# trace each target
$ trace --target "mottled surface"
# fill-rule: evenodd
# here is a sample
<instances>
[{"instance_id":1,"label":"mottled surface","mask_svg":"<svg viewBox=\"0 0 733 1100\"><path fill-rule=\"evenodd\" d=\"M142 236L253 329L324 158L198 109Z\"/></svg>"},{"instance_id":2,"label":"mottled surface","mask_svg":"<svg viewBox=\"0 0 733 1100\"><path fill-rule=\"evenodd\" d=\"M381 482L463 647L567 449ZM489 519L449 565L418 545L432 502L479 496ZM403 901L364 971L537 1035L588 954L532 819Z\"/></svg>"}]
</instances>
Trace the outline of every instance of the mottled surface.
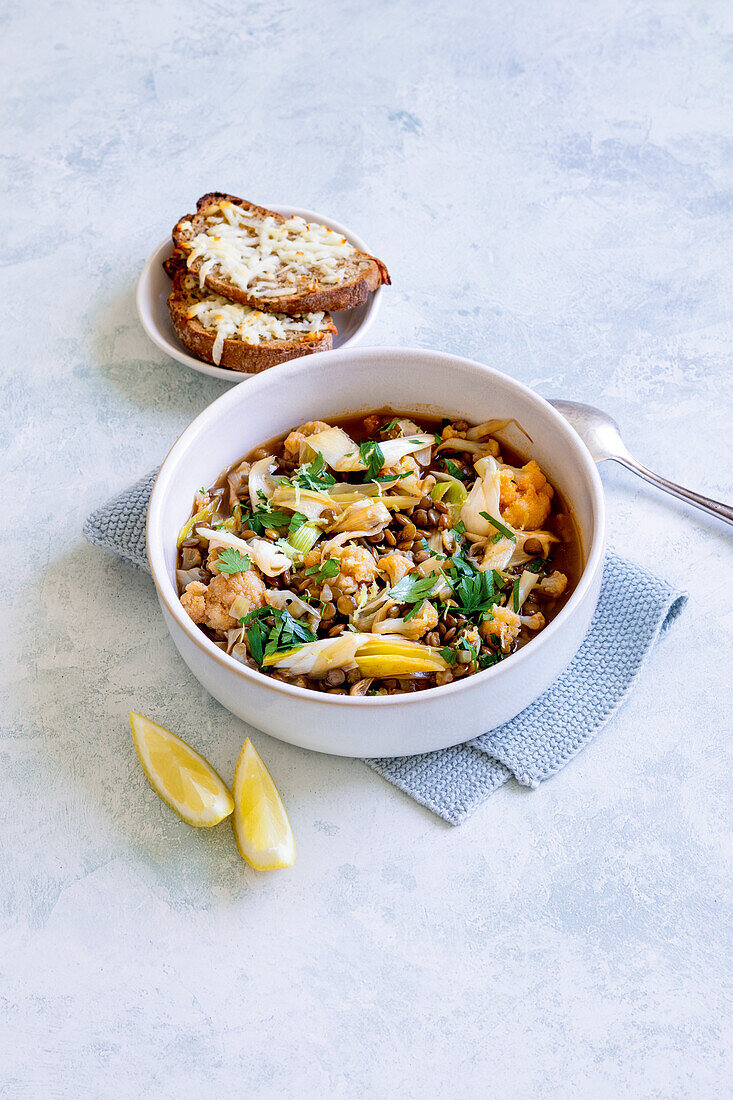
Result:
<instances>
[{"instance_id":1,"label":"mottled surface","mask_svg":"<svg viewBox=\"0 0 733 1100\"><path fill-rule=\"evenodd\" d=\"M206 696L173 651L147 577L81 542L86 512L157 463L180 429L225 386L165 360L143 335L134 312L134 283L148 251L199 194L211 188L328 211L363 235L394 275L373 340L455 350L499 366L544 392L603 404L623 425L630 447L652 466L712 495L730 496L730 320L728 310L731 193L730 5L719 2L456 3L186 4L123 4L45 3L7 8L3 18L3 162L7 182L2 284L6 305L2 444L7 572L3 613L0 1092L10 1097L192 1097L229 1089L246 1096L707 1097L730 1095L730 717L722 708L731 680L730 540L721 527L655 494L621 470L605 469L612 544L692 593L687 614L652 656L643 683L602 736L565 771L533 793L507 786L459 830L444 826L354 761L316 757L257 736L290 808L300 853L293 871L257 876L239 860L227 827L196 833L177 820L146 786L132 749L126 715L132 706L185 733L228 775L247 729Z\"/></svg>"}]
</instances>

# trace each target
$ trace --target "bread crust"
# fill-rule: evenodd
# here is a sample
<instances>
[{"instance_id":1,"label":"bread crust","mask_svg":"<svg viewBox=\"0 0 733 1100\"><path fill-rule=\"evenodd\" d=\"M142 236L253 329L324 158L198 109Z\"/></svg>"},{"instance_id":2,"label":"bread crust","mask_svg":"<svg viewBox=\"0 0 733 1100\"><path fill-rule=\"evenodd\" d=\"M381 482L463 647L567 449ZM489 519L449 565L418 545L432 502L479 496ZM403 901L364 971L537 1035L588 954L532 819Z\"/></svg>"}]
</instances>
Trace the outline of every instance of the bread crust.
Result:
<instances>
[{"instance_id":1,"label":"bread crust","mask_svg":"<svg viewBox=\"0 0 733 1100\"><path fill-rule=\"evenodd\" d=\"M164 266L173 279L172 291L168 299L168 307L172 323L178 337L185 347L201 360L242 373L257 373L292 359L332 349L333 343L333 334L331 330L324 332L316 341L304 333L291 340L268 341L258 345L252 345L231 338L224 340L220 364L215 364L212 353L216 337L195 318L189 319L187 313L192 301L191 297L184 288L185 270L174 262L166 261Z\"/></svg>"},{"instance_id":2,"label":"bread crust","mask_svg":"<svg viewBox=\"0 0 733 1100\"><path fill-rule=\"evenodd\" d=\"M356 255L371 262L351 279L336 286L324 286L313 291L297 293L287 297L265 298L250 293L211 273L205 277L205 285L212 291L230 300L265 310L294 314L309 312L351 309L361 304L381 285L391 282L386 266L377 258L357 249ZM186 263L191 240L203 229L204 217L202 212L211 205L224 201L240 206L260 217L272 217L282 224L288 219L275 212L229 194L214 192L203 195L198 201L196 214L183 215L172 231L172 238L175 249L174 262ZM197 259L188 270L198 272L202 262ZM190 229L183 223L190 223Z\"/></svg>"}]
</instances>

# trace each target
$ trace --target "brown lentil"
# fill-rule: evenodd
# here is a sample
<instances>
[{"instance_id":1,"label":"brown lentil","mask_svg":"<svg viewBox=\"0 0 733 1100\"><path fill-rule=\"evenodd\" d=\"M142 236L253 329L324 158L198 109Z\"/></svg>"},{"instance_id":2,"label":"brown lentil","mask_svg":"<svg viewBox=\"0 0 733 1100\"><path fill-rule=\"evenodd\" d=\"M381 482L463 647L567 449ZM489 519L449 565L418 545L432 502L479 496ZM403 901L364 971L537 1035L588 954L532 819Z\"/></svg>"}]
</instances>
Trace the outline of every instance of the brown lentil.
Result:
<instances>
[{"instance_id":1,"label":"brown lentil","mask_svg":"<svg viewBox=\"0 0 733 1100\"><path fill-rule=\"evenodd\" d=\"M352 596L343 595L338 598L336 605L339 612L343 615L348 616L354 609L356 605L356 602Z\"/></svg>"},{"instance_id":2,"label":"brown lentil","mask_svg":"<svg viewBox=\"0 0 733 1100\"><path fill-rule=\"evenodd\" d=\"M384 533L384 537L386 542L392 547L396 546L397 540L394 534L388 528Z\"/></svg>"},{"instance_id":3,"label":"brown lentil","mask_svg":"<svg viewBox=\"0 0 733 1100\"><path fill-rule=\"evenodd\" d=\"M421 528L428 526L429 521L428 512L422 508L418 508L413 514L414 523Z\"/></svg>"}]
</instances>

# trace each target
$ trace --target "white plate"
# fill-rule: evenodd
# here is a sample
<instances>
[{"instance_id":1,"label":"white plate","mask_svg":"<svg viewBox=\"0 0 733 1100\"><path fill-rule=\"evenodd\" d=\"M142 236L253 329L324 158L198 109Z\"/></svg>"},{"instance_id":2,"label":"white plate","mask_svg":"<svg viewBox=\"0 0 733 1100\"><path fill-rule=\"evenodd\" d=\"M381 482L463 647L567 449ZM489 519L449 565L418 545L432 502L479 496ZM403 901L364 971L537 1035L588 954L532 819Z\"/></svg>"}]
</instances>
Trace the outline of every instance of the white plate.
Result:
<instances>
[{"instance_id":1,"label":"white plate","mask_svg":"<svg viewBox=\"0 0 733 1100\"><path fill-rule=\"evenodd\" d=\"M196 358L187 352L176 336L167 307L167 299L170 293L171 282L161 264L174 252L170 236L158 246L145 265L138 282L136 300L138 313L143 327L152 341L168 355L198 372L234 383L248 380L256 376L212 365ZM338 331L333 340L333 349L341 349L360 341L374 322L381 300L382 286L359 306L351 310L334 312L333 319ZM343 225L316 212L285 206L268 207L286 217L298 216L307 221L325 225L342 235L360 251L370 252L363 241Z\"/></svg>"}]
</instances>

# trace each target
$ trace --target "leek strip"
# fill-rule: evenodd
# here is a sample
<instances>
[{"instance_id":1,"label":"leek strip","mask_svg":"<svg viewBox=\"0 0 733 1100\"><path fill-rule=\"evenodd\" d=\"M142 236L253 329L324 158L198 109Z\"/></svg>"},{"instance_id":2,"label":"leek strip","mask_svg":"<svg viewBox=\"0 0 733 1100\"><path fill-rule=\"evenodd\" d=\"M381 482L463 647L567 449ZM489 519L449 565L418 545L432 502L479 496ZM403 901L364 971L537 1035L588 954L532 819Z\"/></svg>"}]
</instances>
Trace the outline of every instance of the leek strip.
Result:
<instances>
[{"instance_id":1,"label":"leek strip","mask_svg":"<svg viewBox=\"0 0 733 1100\"><path fill-rule=\"evenodd\" d=\"M304 557L313 547L322 533L321 528L311 522L307 522L300 527L295 533L290 535L287 541L296 553L297 556Z\"/></svg>"},{"instance_id":2,"label":"leek strip","mask_svg":"<svg viewBox=\"0 0 733 1100\"><path fill-rule=\"evenodd\" d=\"M212 500L210 503L190 517L180 530L177 537L177 548L180 548L183 542L190 537L191 530L195 524L209 521L215 512L217 507L218 502Z\"/></svg>"}]
</instances>

